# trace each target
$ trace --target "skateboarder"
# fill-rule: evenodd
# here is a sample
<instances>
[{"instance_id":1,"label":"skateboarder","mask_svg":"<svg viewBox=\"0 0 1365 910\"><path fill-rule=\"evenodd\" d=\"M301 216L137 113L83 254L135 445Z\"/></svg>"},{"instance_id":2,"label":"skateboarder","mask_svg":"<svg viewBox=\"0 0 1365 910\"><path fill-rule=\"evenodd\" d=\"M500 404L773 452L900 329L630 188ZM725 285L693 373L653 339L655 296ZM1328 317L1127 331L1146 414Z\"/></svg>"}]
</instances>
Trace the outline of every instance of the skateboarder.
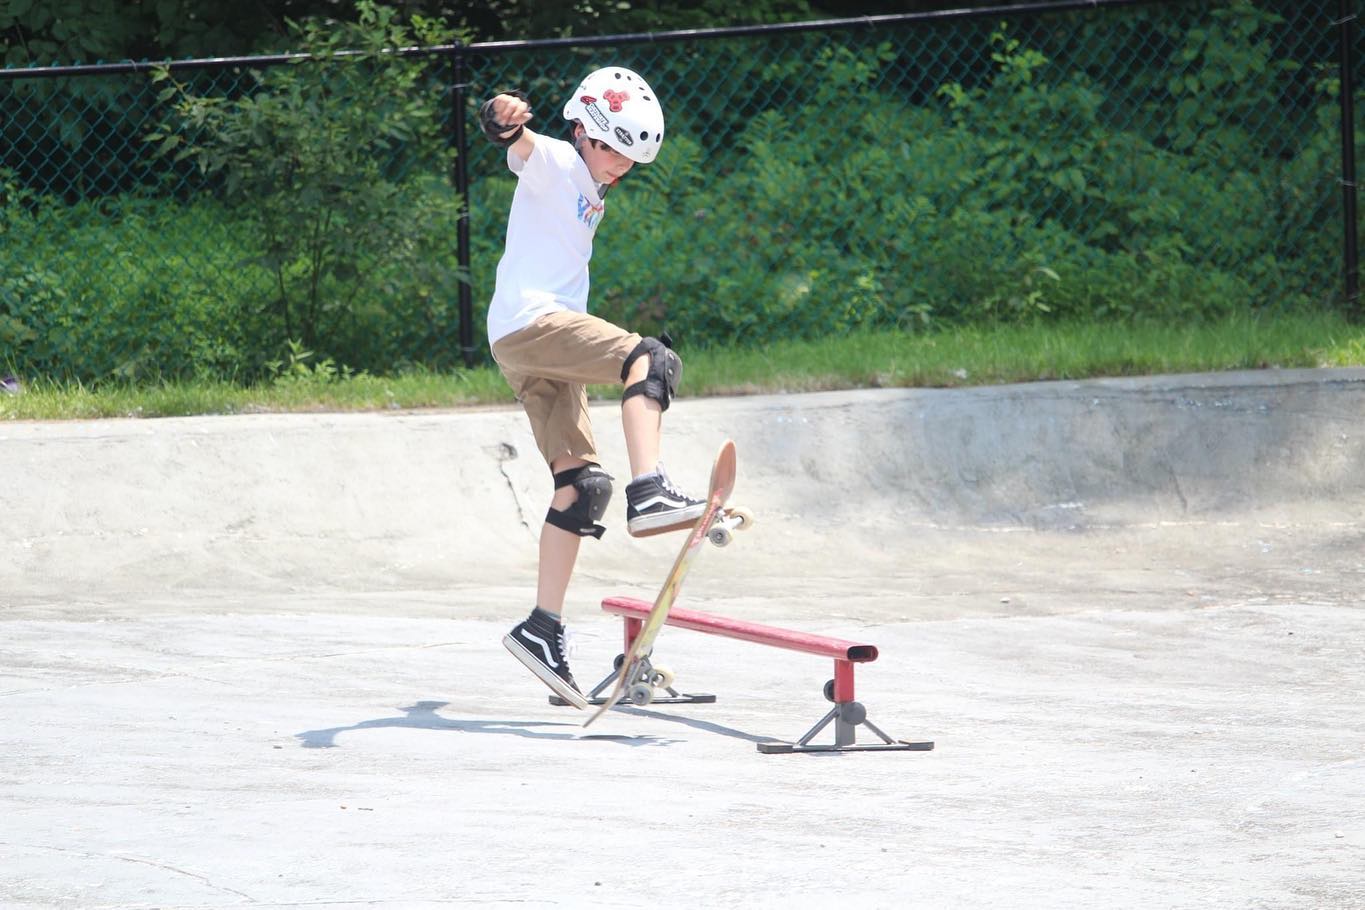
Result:
<instances>
[{"instance_id":1,"label":"skateboarder","mask_svg":"<svg viewBox=\"0 0 1365 910\"><path fill-rule=\"evenodd\" d=\"M532 117L530 102L521 92L500 93L482 104L480 123L489 140L506 149L508 166L518 179L508 219L505 246L487 316L491 352L527 414L538 446L553 476L555 489L540 537L536 607L502 639L508 650L563 699L581 708L588 706L570 671L565 654L563 614L565 596L583 536L599 537L614 480L599 464L587 407L586 384L622 383L622 424L633 479L626 488L628 531L635 535L691 525L705 510L705 502L683 493L669 478L659 461L661 417L677 390L683 363L664 340L639 336L586 312L593 237L604 215L607 192L635 165L655 160L665 131L662 109L652 90L636 72L609 66L589 74L564 105L563 116L571 125L571 142L540 135L526 126Z\"/></svg>"}]
</instances>

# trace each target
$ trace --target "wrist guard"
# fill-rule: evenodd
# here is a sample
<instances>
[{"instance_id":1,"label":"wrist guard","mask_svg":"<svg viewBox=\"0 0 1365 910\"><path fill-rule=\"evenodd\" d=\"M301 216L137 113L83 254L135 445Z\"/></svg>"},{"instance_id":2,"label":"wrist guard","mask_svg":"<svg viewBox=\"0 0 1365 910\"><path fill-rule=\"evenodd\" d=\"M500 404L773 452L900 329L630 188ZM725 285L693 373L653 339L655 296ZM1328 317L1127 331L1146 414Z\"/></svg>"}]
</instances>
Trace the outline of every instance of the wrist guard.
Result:
<instances>
[{"instance_id":1,"label":"wrist guard","mask_svg":"<svg viewBox=\"0 0 1365 910\"><path fill-rule=\"evenodd\" d=\"M501 134L512 128L511 125L499 122L493 113L493 98L484 102L480 109L479 116L480 126L488 140L498 147L507 148L520 139L524 131L524 126L518 126L513 134L504 138ZM510 90L498 94L506 94L517 98L523 101L528 101L526 94L520 90Z\"/></svg>"}]
</instances>

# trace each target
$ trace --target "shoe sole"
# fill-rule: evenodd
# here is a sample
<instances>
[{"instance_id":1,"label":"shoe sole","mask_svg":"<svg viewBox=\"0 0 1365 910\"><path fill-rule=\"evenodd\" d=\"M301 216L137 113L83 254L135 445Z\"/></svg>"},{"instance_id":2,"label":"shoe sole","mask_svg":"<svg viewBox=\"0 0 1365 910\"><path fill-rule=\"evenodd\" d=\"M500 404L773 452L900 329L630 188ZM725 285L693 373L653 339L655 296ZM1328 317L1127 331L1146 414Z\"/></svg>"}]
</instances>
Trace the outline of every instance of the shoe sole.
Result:
<instances>
[{"instance_id":1,"label":"shoe sole","mask_svg":"<svg viewBox=\"0 0 1365 910\"><path fill-rule=\"evenodd\" d=\"M705 512L706 504L702 502L691 515L682 510L655 516L640 516L627 522L628 534L633 537L647 537L678 530L690 529Z\"/></svg>"},{"instance_id":2,"label":"shoe sole","mask_svg":"<svg viewBox=\"0 0 1365 910\"><path fill-rule=\"evenodd\" d=\"M566 701L581 710L586 710L589 704L586 698L579 692L567 684L557 675L540 661L509 634L504 636L502 642L507 650L549 688Z\"/></svg>"}]
</instances>

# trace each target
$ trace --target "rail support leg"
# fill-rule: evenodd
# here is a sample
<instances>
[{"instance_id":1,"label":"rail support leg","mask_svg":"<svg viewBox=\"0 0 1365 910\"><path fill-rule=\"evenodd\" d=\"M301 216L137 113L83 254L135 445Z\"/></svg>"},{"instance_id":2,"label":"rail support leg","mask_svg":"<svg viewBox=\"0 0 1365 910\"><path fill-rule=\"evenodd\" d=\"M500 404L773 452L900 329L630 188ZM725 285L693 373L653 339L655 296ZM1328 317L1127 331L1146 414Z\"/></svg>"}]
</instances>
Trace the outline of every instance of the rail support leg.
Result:
<instances>
[{"instance_id":1,"label":"rail support leg","mask_svg":"<svg viewBox=\"0 0 1365 910\"><path fill-rule=\"evenodd\" d=\"M922 741L894 740L868 719L865 706L854 699L853 662L835 659L835 676L825 685L825 695L835 706L809 731L795 743L781 742L760 743L756 746L759 752L767 754L785 754L797 752L907 751L931 751L934 747L934 741ZM857 730L858 726L865 726L880 738L881 743L857 744ZM811 740L832 723L834 724L834 744L812 745Z\"/></svg>"}]
</instances>

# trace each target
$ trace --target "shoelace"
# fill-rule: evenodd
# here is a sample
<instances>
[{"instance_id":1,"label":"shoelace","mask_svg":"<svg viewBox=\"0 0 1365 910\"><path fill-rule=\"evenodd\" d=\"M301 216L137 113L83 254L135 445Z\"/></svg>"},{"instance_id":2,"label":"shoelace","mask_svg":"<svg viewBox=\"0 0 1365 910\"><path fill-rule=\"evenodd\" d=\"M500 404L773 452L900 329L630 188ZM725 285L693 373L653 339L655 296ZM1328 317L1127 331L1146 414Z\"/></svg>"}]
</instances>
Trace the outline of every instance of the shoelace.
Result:
<instances>
[{"instance_id":1,"label":"shoelace","mask_svg":"<svg viewBox=\"0 0 1365 910\"><path fill-rule=\"evenodd\" d=\"M699 502L689 496L673 483L670 477L665 473L660 465L659 474L659 478L660 486L668 493L683 501L690 503Z\"/></svg>"},{"instance_id":2,"label":"shoelace","mask_svg":"<svg viewBox=\"0 0 1365 910\"><path fill-rule=\"evenodd\" d=\"M566 659L576 656L578 651L576 635L568 631L567 627L561 625L557 637L557 645L561 655Z\"/></svg>"}]
</instances>

